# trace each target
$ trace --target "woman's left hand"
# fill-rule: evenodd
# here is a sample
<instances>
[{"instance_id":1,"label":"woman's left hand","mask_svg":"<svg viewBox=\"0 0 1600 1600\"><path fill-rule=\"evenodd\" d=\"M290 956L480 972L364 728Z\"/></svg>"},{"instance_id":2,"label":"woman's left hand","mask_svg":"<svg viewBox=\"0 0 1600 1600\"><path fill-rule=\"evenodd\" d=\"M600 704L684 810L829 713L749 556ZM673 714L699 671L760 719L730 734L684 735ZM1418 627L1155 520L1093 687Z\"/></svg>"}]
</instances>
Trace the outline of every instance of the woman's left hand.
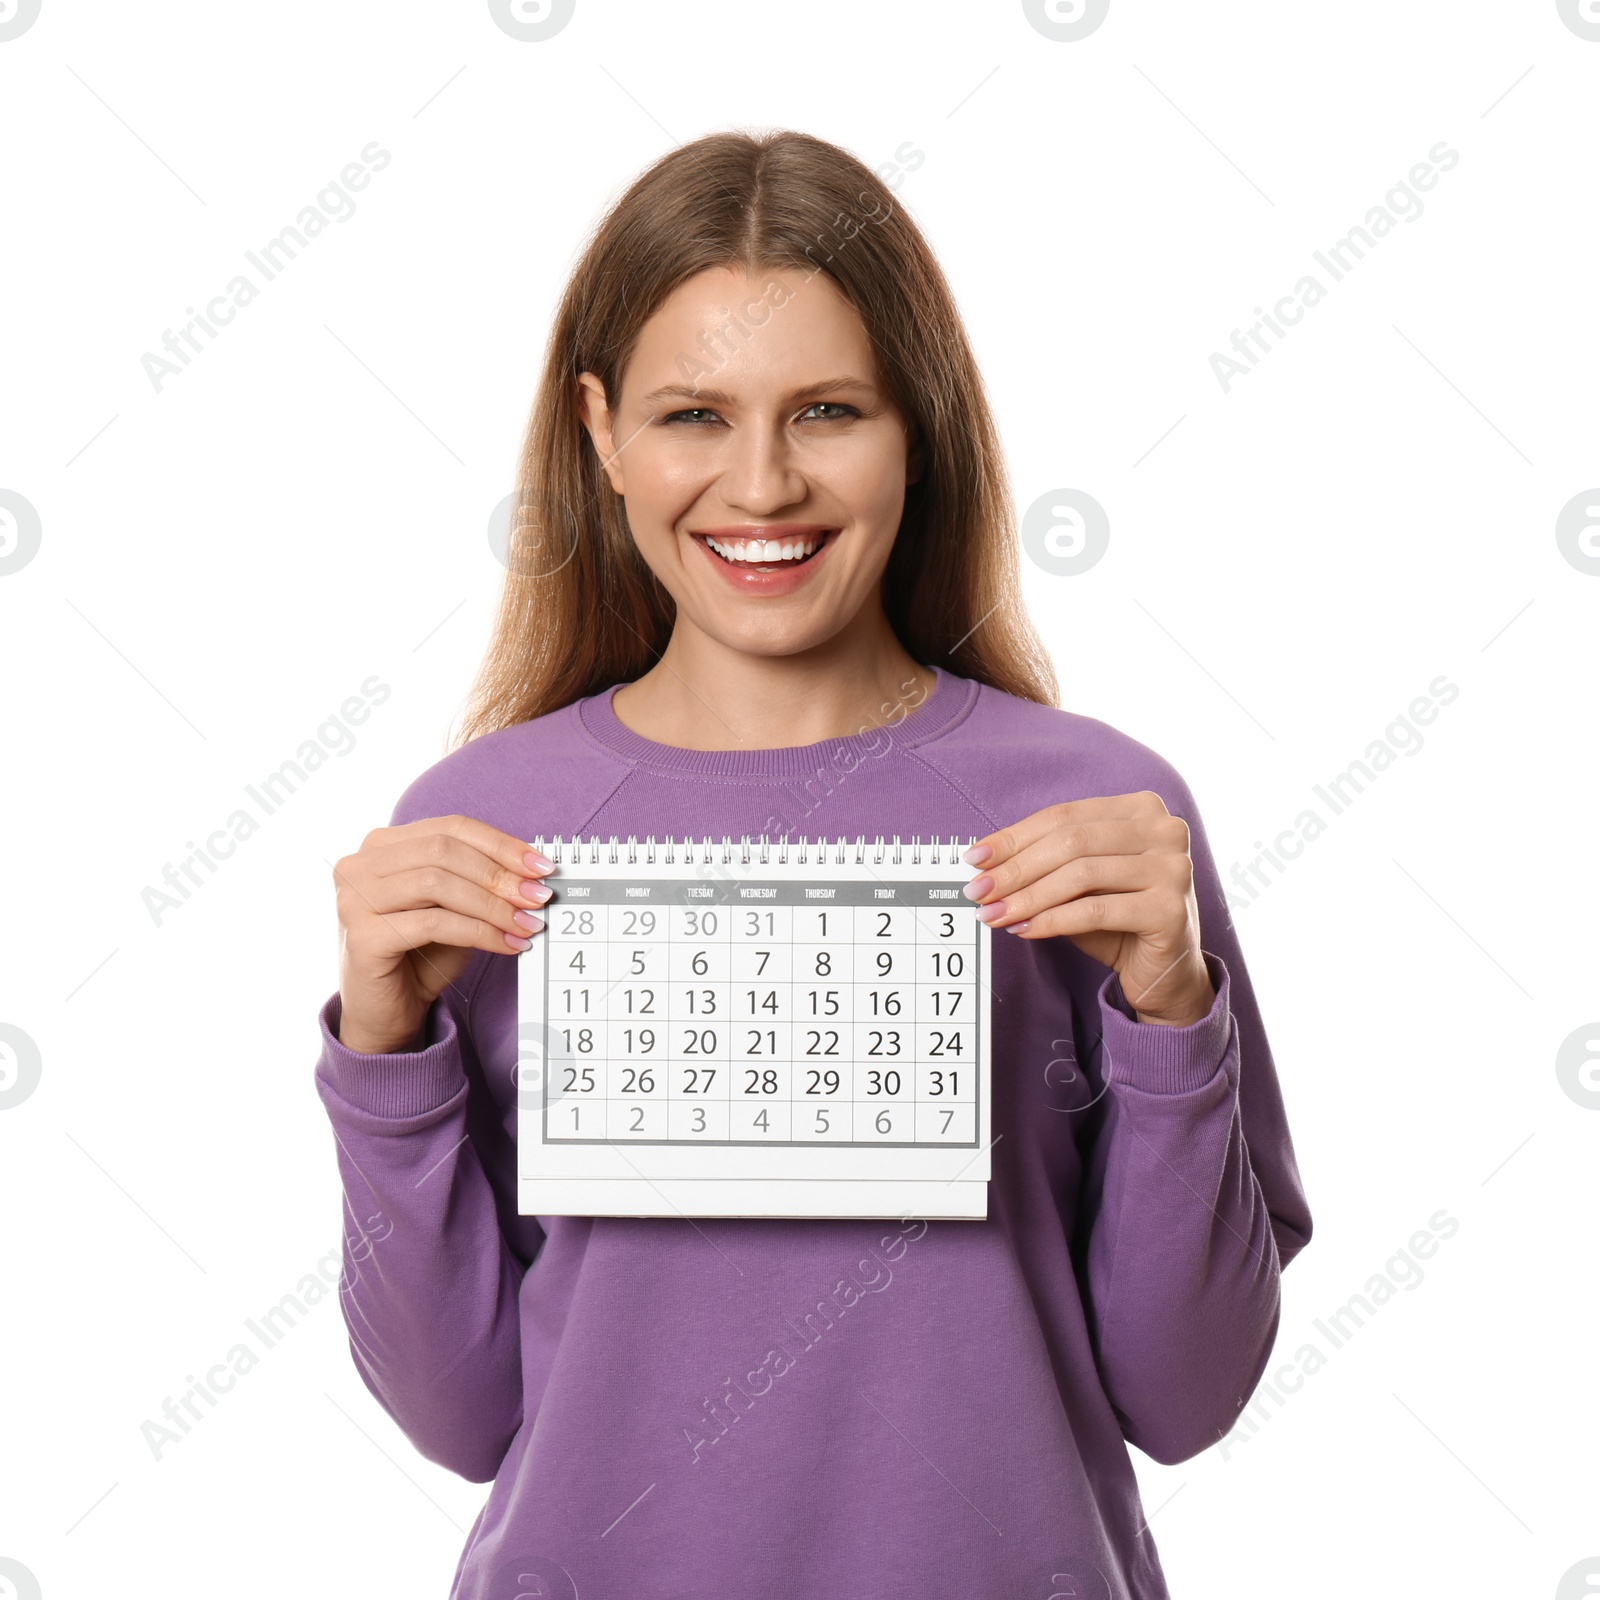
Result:
<instances>
[{"instance_id":1,"label":"woman's left hand","mask_svg":"<svg viewBox=\"0 0 1600 1600\"><path fill-rule=\"evenodd\" d=\"M975 842L963 858L983 870L963 891L979 904L980 919L1025 939L1065 935L1090 957L1117 971L1123 991L1139 1021L1186 1027L1208 1014L1216 996L1202 952L1187 823L1169 814L1160 796L1149 790L1054 804Z\"/></svg>"}]
</instances>

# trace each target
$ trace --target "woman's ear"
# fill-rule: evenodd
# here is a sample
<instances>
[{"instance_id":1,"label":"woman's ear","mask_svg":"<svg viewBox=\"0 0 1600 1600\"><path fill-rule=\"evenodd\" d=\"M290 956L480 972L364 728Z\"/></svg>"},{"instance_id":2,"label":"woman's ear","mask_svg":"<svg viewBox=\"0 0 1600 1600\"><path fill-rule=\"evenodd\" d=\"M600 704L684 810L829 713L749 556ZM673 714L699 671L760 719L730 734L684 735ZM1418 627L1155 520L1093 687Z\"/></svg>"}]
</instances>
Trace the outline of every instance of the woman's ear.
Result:
<instances>
[{"instance_id":1,"label":"woman's ear","mask_svg":"<svg viewBox=\"0 0 1600 1600\"><path fill-rule=\"evenodd\" d=\"M624 494L622 470L616 456L610 412L603 383L594 373L585 371L578 378L577 402L579 414L589 434L613 489L619 495Z\"/></svg>"}]
</instances>

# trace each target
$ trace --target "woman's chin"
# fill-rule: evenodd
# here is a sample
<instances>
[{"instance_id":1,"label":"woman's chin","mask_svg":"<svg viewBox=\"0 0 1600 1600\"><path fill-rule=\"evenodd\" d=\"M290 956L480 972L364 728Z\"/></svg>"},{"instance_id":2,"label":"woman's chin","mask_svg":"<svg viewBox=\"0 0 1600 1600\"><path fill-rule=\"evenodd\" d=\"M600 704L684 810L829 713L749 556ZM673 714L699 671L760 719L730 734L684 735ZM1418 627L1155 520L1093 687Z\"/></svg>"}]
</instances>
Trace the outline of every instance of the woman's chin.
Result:
<instances>
[{"instance_id":1,"label":"woman's chin","mask_svg":"<svg viewBox=\"0 0 1600 1600\"><path fill-rule=\"evenodd\" d=\"M774 659L797 656L826 643L839 629L822 616L811 623L800 619L776 619L770 615L729 614L726 608L719 607L716 612L689 618L699 631L726 649L746 656ZM739 614L755 608L738 607Z\"/></svg>"}]
</instances>

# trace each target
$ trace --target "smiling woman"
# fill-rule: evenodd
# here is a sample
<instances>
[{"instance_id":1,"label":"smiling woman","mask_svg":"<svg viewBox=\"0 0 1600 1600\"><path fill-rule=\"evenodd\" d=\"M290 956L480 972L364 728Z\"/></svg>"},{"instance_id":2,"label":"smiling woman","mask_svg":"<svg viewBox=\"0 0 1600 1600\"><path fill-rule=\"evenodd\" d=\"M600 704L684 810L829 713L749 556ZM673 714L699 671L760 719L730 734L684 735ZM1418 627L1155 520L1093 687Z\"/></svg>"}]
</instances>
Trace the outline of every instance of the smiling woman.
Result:
<instances>
[{"instance_id":1,"label":"smiling woman","mask_svg":"<svg viewBox=\"0 0 1600 1600\"><path fill-rule=\"evenodd\" d=\"M634 183L600 223L561 300L518 471L519 526L499 616L459 743L336 868L341 985L322 1010L318 1074L350 1213L393 1219L380 1261L341 1297L355 1364L422 1454L492 1488L455 1574L454 1600L628 1593L646 1600L911 1594L1031 1600L1062 1593L1164 1600L1168 1593L1127 1446L1174 1464L1224 1438L1259 1382L1278 1328L1280 1275L1312 1233L1269 1045L1193 795L1163 757L1101 721L1056 708L1054 678L1020 601L1014 513L982 381L947 285L926 242L877 176L846 152L800 132L718 134L673 150ZM518 954L554 961L542 911L564 880L530 839L780 836L967 838L969 913L998 930L982 1012L993 1060L986 1220L845 1216L523 1215L517 1204L521 1053L557 1036L518 1024ZM644 986L637 963L587 978L629 1014L612 1029L576 978L560 1002L586 1056L582 1090L612 1109L636 1093L697 1113L711 1091L761 1114L750 1157L779 1170L807 1093L934 1103L954 1074L938 1028L882 1072L883 1015L946 1024L957 1001L935 978L869 1000L786 976L796 945L758 953L761 982L712 984L709 950ZM826 1075L767 1041L801 1039L809 1004L873 1040ZM887 953L838 934L837 919L811 970L833 973ZM683 1060L632 1016L634 1001L694 1042ZM614 1120L596 1156L639 1171Z\"/></svg>"},{"instance_id":2,"label":"smiling woman","mask_svg":"<svg viewBox=\"0 0 1600 1600\"><path fill-rule=\"evenodd\" d=\"M461 737L513 725L623 682L617 715L676 744L694 713L671 714L673 673L705 692L699 672L732 673L727 651L787 660L782 671L751 675L751 659L712 701L738 697L740 745L803 743L860 723L857 706L893 698L898 681L924 661L1033 702L1055 703L1055 674L1022 606L1005 465L964 325L930 248L883 183L866 167L824 141L788 132L761 142L739 134L703 139L650 168L614 206L577 264L556 316L519 466L515 517L525 548L513 551L499 618ZM708 541L774 565L766 543L814 539L808 572L725 570ZM842 660L859 652L873 663L845 705L825 687ZM759 729L748 718L776 690L779 705ZM799 667L805 694L780 691Z\"/></svg>"},{"instance_id":3,"label":"smiling woman","mask_svg":"<svg viewBox=\"0 0 1600 1600\"><path fill-rule=\"evenodd\" d=\"M871 700L921 671L884 613L882 578L905 516L905 490L920 470L905 415L879 379L867 329L831 280L818 272L802 282L776 268L706 268L675 289L645 324L613 405L595 372L580 375L583 413L611 486L624 500L634 547L673 602L674 628L656 664L615 696L612 707L627 724L669 744L694 746L702 736L703 710L682 686L707 680L738 688L743 737L768 746L814 743L836 731L846 698ZM721 367L716 390L654 381L683 363L679 353L736 305L761 297L774 312ZM711 725L712 748L726 747L726 736Z\"/></svg>"}]
</instances>

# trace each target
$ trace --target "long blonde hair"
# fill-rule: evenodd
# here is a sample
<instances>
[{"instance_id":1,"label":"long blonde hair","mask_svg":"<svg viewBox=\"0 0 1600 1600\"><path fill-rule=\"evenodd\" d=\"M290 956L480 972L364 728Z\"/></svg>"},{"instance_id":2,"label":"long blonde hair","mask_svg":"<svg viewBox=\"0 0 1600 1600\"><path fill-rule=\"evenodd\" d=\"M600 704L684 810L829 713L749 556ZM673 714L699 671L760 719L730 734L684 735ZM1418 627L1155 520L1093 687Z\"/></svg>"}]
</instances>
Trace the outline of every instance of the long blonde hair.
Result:
<instances>
[{"instance_id":1,"label":"long blonde hair","mask_svg":"<svg viewBox=\"0 0 1600 1600\"><path fill-rule=\"evenodd\" d=\"M677 148L646 169L601 220L573 272L558 309L519 459L504 589L488 647L455 743L533 718L642 674L661 656L673 627L675 603L639 553L579 414L577 377L595 372L613 406L642 325L679 284L712 266L826 272L861 317L881 364L881 376L925 454L922 473L907 489L903 519L882 580L883 609L912 658L1042 704L1057 704L1055 673L1020 600L1014 504L986 392L948 285L924 238L877 174L847 151L799 131L722 132Z\"/></svg>"}]
</instances>

